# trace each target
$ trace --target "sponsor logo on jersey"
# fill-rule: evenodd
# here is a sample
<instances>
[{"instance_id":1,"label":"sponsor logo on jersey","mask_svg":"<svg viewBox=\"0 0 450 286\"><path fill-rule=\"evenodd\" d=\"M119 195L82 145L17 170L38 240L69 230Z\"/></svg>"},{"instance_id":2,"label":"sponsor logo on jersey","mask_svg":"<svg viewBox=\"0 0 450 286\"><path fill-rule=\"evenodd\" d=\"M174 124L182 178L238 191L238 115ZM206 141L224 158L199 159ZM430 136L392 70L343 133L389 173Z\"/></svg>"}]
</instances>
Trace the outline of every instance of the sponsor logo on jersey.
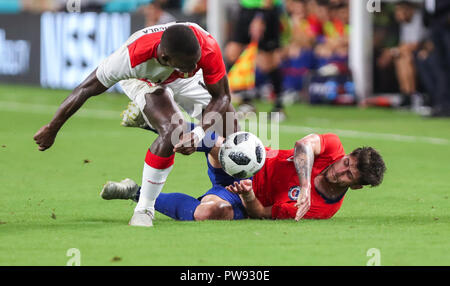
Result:
<instances>
[{"instance_id":1,"label":"sponsor logo on jersey","mask_svg":"<svg viewBox=\"0 0 450 286\"><path fill-rule=\"evenodd\" d=\"M293 186L295 187L291 187L288 192L288 195L291 200L297 200L299 195L301 191L301 188L298 186Z\"/></svg>"}]
</instances>

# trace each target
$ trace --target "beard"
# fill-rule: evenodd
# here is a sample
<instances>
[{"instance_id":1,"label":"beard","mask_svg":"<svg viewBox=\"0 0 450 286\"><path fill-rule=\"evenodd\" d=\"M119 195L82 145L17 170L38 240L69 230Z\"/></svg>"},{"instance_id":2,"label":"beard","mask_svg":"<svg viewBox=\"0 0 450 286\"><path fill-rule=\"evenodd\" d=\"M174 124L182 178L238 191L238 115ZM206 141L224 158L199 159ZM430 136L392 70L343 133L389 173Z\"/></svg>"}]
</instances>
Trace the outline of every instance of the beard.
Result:
<instances>
[{"instance_id":1,"label":"beard","mask_svg":"<svg viewBox=\"0 0 450 286\"><path fill-rule=\"evenodd\" d=\"M329 167L328 166L324 173L324 179L327 183L331 184L335 184L337 183L335 177L331 176L330 170L332 166L331 164ZM333 181L329 178L331 177L334 181Z\"/></svg>"},{"instance_id":2,"label":"beard","mask_svg":"<svg viewBox=\"0 0 450 286\"><path fill-rule=\"evenodd\" d=\"M325 182L331 185L333 185L340 188L347 187L349 186L347 184L340 181L338 179L335 172L331 170L333 165L331 165L323 172Z\"/></svg>"}]
</instances>

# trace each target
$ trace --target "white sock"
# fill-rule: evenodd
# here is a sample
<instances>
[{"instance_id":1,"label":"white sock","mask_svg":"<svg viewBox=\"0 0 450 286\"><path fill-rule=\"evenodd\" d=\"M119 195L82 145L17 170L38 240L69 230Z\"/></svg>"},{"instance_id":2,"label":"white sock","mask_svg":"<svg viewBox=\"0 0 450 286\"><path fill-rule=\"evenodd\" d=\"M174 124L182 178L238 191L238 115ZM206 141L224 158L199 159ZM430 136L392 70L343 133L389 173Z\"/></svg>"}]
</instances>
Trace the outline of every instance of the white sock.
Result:
<instances>
[{"instance_id":1,"label":"white sock","mask_svg":"<svg viewBox=\"0 0 450 286\"><path fill-rule=\"evenodd\" d=\"M160 193L165 183L165 182L173 167L174 155L167 158L154 155L149 151L148 152L145 161L143 171L142 182L140 192L140 197L137 205L134 211L141 211L148 210L154 213L154 207L156 199Z\"/></svg>"}]
</instances>

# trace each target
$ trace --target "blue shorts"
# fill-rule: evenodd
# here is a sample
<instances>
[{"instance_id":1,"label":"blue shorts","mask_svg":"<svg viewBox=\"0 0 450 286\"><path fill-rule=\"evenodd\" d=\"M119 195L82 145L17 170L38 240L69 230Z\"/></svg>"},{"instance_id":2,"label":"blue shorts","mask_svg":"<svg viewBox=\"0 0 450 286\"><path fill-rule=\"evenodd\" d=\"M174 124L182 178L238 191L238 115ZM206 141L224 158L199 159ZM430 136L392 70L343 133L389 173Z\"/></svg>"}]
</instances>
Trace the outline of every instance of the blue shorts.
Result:
<instances>
[{"instance_id":1,"label":"blue shorts","mask_svg":"<svg viewBox=\"0 0 450 286\"><path fill-rule=\"evenodd\" d=\"M234 213L233 219L237 220L247 218L248 216L245 210L245 208L239 196L239 195L232 193L225 189L225 187L234 183L241 181L227 174L220 168L216 168L212 167L207 158L208 171L208 175L210 179L212 184L212 188L205 193L205 194L198 198L200 200L207 195L215 195L226 201L230 203L233 209Z\"/></svg>"}]
</instances>

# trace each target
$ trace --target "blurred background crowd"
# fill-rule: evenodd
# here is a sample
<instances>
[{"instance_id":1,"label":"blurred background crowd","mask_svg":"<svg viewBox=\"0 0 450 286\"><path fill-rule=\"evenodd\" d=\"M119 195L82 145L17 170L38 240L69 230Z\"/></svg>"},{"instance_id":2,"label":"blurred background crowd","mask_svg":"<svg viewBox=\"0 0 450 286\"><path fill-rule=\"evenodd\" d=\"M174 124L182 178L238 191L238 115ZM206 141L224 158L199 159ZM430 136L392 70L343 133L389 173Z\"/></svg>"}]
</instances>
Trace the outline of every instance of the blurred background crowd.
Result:
<instances>
[{"instance_id":1,"label":"blurred background crowd","mask_svg":"<svg viewBox=\"0 0 450 286\"><path fill-rule=\"evenodd\" d=\"M273 102L273 111L279 111L278 121L286 117L284 106L300 101L316 104L320 103L368 106L384 106L410 110L426 116L441 117L450 115L450 0L381 1L381 10L373 15L373 96L361 99L356 96L349 63L350 19L349 0L227 0L224 11L226 22L224 34L225 43L222 50L225 62L230 71L245 60L244 55L255 63L248 72L252 78L248 84L238 83L247 76L245 68L229 79L241 112L254 111L253 99L257 98ZM207 29L208 0L79 0L81 12L125 12L138 13L144 17L146 26L166 23L178 20L195 22ZM0 0L0 13L7 13L55 11L67 11L68 0Z\"/></svg>"}]
</instances>

